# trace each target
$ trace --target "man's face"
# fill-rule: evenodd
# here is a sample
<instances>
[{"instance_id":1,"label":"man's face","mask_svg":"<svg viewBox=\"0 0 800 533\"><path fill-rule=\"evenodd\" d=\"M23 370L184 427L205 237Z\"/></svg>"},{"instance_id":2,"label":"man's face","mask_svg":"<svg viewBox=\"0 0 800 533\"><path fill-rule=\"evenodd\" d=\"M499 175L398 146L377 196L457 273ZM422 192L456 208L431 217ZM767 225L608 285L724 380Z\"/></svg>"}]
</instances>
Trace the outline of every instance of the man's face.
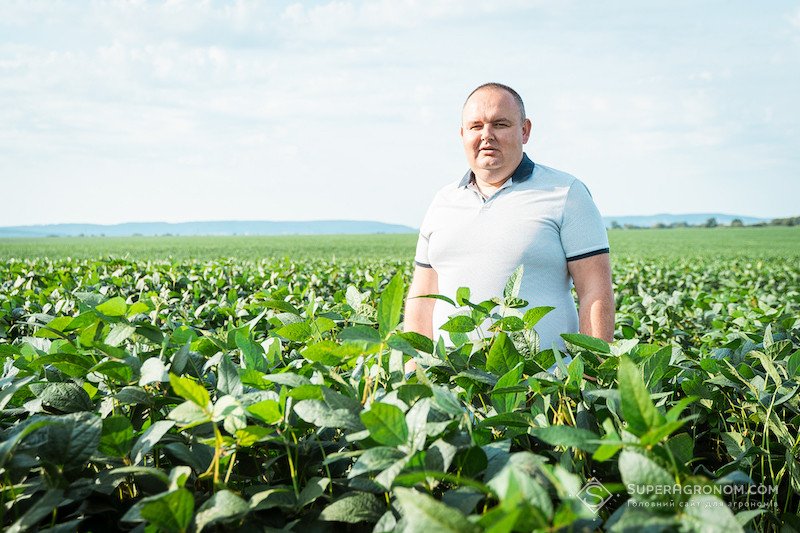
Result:
<instances>
[{"instance_id":1,"label":"man's face","mask_svg":"<svg viewBox=\"0 0 800 533\"><path fill-rule=\"evenodd\" d=\"M530 120L521 121L520 110L511 94L503 90L483 89L472 95L463 108L461 134L469 166L478 178L489 183L503 181L512 174L522 159L522 147L528 140L531 128Z\"/></svg>"}]
</instances>

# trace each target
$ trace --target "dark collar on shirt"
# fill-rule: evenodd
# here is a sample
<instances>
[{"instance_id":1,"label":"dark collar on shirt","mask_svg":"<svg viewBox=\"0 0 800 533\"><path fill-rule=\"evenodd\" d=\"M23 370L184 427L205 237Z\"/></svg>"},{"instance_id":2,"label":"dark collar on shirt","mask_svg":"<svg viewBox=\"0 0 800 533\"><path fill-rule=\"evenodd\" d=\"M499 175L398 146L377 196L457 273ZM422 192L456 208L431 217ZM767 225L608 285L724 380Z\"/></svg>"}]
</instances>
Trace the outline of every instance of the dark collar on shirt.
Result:
<instances>
[{"instance_id":1,"label":"dark collar on shirt","mask_svg":"<svg viewBox=\"0 0 800 533\"><path fill-rule=\"evenodd\" d=\"M524 152L522 160L514 172L511 176L512 182L519 183L526 181L532 176L535 166L533 161L529 159L527 155ZM459 187L465 187L474 180L474 174L472 170L469 170L464 176L459 184Z\"/></svg>"}]
</instances>

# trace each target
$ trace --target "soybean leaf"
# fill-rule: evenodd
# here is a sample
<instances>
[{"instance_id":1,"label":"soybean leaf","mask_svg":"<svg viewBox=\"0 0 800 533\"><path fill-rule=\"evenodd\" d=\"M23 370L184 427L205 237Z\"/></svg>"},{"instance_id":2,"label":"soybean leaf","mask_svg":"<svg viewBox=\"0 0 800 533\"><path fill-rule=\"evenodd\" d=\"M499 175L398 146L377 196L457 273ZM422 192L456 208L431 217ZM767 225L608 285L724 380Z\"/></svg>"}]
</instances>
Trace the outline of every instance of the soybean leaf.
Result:
<instances>
[{"instance_id":1,"label":"soybean leaf","mask_svg":"<svg viewBox=\"0 0 800 533\"><path fill-rule=\"evenodd\" d=\"M456 315L440 327L441 330L456 333L466 333L474 330L476 327L474 320L469 316L463 315Z\"/></svg>"},{"instance_id":2,"label":"soybean leaf","mask_svg":"<svg viewBox=\"0 0 800 533\"><path fill-rule=\"evenodd\" d=\"M335 428L339 427L355 431L366 429L359 417L346 408L332 409L324 401L310 399L297 402L294 406L295 412L303 419L320 427L324 427Z\"/></svg>"},{"instance_id":3,"label":"soybean leaf","mask_svg":"<svg viewBox=\"0 0 800 533\"><path fill-rule=\"evenodd\" d=\"M604 340L581 334L561 334L561 337L566 341L572 344L586 349L590 351L605 354L610 354L611 352L609 345Z\"/></svg>"},{"instance_id":4,"label":"soybean leaf","mask_svg":"<svg viewBox=\"0 0 800 533\"><path fill-rule=\"evenodd\" d=\"M535 436L552 445L556 446L573 447L592 453L597 450L598 444L592 441L599 440L599 436L588 430L564 425L537 428L533 428L529 431Z\"/></svg>"},{"instance_id":5,"label":"soybean leaf","mask_svg":"<svg viewBox=\"0 0 800 533\"><path fill-rule=\"evenodd\" d=\"M250 507L246 501L239 496L228 490L221 490L215 494L199 508L194 520L194 524L196 532L200 532L207 526L218 522L227 523L241 519L249 512Z\"/></svg>"},{"instance_id":6,"label":"soybean leaf","mask_svg":"<svg viewBox=\"0 0 800 533\"><path fill-rule=\"evenodd\" d=\"M91 413L80 412L50 418L58 423L47 428L47 444L39 448L41 457L59 466L64 470L83 467L87 461L97 449L100 442L103 424L100 418Z\"/></svg>"},{"instance_id":7,"label":"soybean leaf","mask_svg":"<svg viewBox=\"0 0 800 533\"><path fill-rule=\"evenodd\" d=\"M169 374L169 380L172 388L176 394L198 406L200 409L208 409L210 398L207 390L201 385L193 381L189 378L181 377L174 374Z\"/></svg>"},{"instance_id":8,"label":"soybean leaf","mask_svg":"<svg viewBox=\"0 0 800 533\"><path fill-rule=\"evenodd\" d=\"M404 294L404 286L402 278L399 274L394 276L381 294L377 310L377 317L380 336L385 339L399 324Z\"/></svg>"},{"instance_id":9,"label":"soybean leaf","mask_svg":"<svg viewBox=\"0 0 800 533\"><path fill-rule=\"evenodd\" d=\"M243 392L243 387L242 382L239 376L238 369L233 363L227 353L222 355L218 367L217 389L220 393L230 395L234 397L240 396Z\"/></svg>"},{"instance_id":10,"label":"soybean leaf","mask_svg":"<svg viewBox=\"0 0 800 533\"><path fill-rule=\"evenodd\" d=\"M53 383L48 385L38 394L38 398L42 401L42 405L47 407L54 411L62 413L74 413L94 410L94 406L87 392L81 387L73 383Z\"/></svg>"},{"instance_id":11,"label":"soybean leaf","mask_svg":"<svg viewBox=\"0 0 800 533\"><path fill-rule=\"evenodd\" d=\"M163 420L154 423L141 435L131 450L132 465L138 465L143 461L145 456L160 440L175 424L175 422Z\"/></svg>"},{"instance_id":12,"label":"soybean leaf","mask_svg":"<svg viewBox=\"0 0 800 533\"><path fill-rule=\"evenodd\" d=\"M103 315L107 317L120 317L124 316L127 310L127 305L125 302L124 298L117 296L96 306L95 309Z\"/></svg>"},{"instance_id":13,"label":"soybean leaf","mask_svg":"<svg viewBox=\"0 0 800 533\"><path fill-rule=\"evenodd\" d=\"M413 531L431 531L457 533L477 533L482 530L479 526L470 522L457 510L443 503L436 500L427 494L422 493L415 490L396 486L394 490L396 497L403 509L408 526Z\"/></svg>"},{"instance_id":14,"label":"soybean leaf","mask_svg":"<svg viewBox=\"0 0 800 533\"><path fill-rule=\"evenodd\" d=\"M269 365L264 353L264 349L258 344L252 341L245 335L241 331L237 331L235 337L236 344L241 351L243 360L245 364L245 368L256 370L262 373L269 373Z\"/></svg>"},{"instance_id":15,"label":"soybean leaf","mask_svg":"<svg viewBox=\"0 0 800 533\"><path fill-rule=\"evenodd\" d=\"M708 533L743 533L744 529L737 521L733 513L728 506L721 498L711 495L695 494L684 504L683 513L680 517L682 531L690 531Z\"/></svg>"},{"instance_id":16,"label":"soybean leaf","mask_svg":"<svg viewBox=\"0 0 800 533\"><path fill-rule=\"evenodd\" d=\"M375 402L371 405L370 410L361 413L361 420L366 428L370 431L370 435L375 441L388 446L397 446L406 444L408 439L409 432L403 412L397 406L389 404Z\"/></svg>"},{"instance_id":17,"label":"soybean leaf","mask_svg":"<svg viewBox=\"0 0 800 533\"><path fill-rule=\"evenodd\" d=\"M638 453L626 450L622 450L619 460L619 469L623 482L627 486L631 486L635 489L631 493L631 498L637 502L653 502L657 501L666 502L671 501L671 495L658 491L653 490L653 488L671 486L675 484L675 479L664 469L650 459Z\"/></svg>"},{"instance_id":18,"label":"soybean leaf","mask_svg":"<svg viewBox=\"0 0 800 533\"><path fill-rule=\"evenodd\" d=\"M101 437L98 450L107 455L118 457L124 457L131 449L134 437L134 432L132 424L126 416L118 415L114 415L103 420Z\"/></svg>"},{"instance_id":19,"label":"soybean leaf","mask_svg":"<svg viewBox=\"0 0 800 533\"><path fill-rule=\"evenodd\" d=\"M112 327L104 342L107 345L116 347L129 338L136 332L136 327L128 324L119 324Z\"/></svg>"},{"instance_id":20,"label":"soybean leaf","mask_svg":"<svg viewBox=\"0 0 800 533\"><path fill-rule=\"evenodd\" d=\"M500 332L492 345L487 359L486 370L498 377L505 375L520 362L520 356L511 340L505 332Z\"/></svg>"},{"instance_id":21,"label":"soybean leaf","mask_svg":"<svg viewBox=\"0 0 800 533\"><path fill-rule=\"evenodd\" d=\"M523 403L525 399L525 393L516 391L512 392L492 395L491 401L498 413L505 413L513 411ZM494 390L517 386L521 382L523 367L523 363L519 362L510 370L498 380ZM525 387L526 392L529 387Z\"/></svg>"},{"instance_id":22,"label":"soybean leaf","mask_svg":"<svg viewBox=\"0 0 800 533\"><path fill-rule=\"evenodd\" d=\"M322 512L319 516L319 520L352 523L354 524L363 521L372 522L377 522L386 510L385 505L378 500L374 495L368 493L356 491L351 491L324 508Z\"/></svg>"},{"instance_id":23,"label":"soybean leaf","mask_svg":"<svg viewBox=\"0 0 800 533\"><path fill-rule=\"evenodd\" d=\"M398 336L409 342L414 348L429 354L433 353L433 342L430 338L415 332L407 332L401 333Z\"/></svg>"},{"instance_id":24,"label":"soybean leaf","mask_svg":"<svg viewBox=\"0 0 800 533\"><path fill-rule=\"evenodd\" d=\"M147 502L139 511L142 517L161 530L173 533L184 532L191 520L194 509L194 496L187 489L181 488Z\"/></svg>"},{"instance_id":25,"label":"soybean leaf","mask_svg":"<svg viewBox=\"0 0 800 533\"><path fill-rule=\"evenodd\" d=\"M33 530L38 523L47 516L51 514L63 500L63 490L57 489L49 490L34 504L15 522L7 529L4 530L5 533L21 533Z\"/></svg>"},{"instance_id":26,"label":"soybean leaf","mask_svg":"<svg viewBox=\"0 0 800 533\"><path fill-rule=\"evenodd\" d=\"M627 356L623 355L620 359L618 371L618 378L622 412L631 432L638 436L642 436L652 429L656 429L663 424L664 420L650 398L649 393L636 366Z\"/></svg>"},{"instance_id":27,"label":"soybean leaf","mask_svg":"<svg viewBox=\"0 0 800 533\"><path fill-rule=\"evenodd\" d=\"M521 263L514 271L509 278L504 289L504 293L503 296L506 301L512 298L517 298L521 287L524 269L523 265Z\"/></svg>"},{"instance_id":28,"label":"soybean leaf","mask_svg":"<svg viewBox=\"0 0 800 533\"><path fill-rule=\"evenodd\" d=\"M554 307L544 306L532 308L526 311L523 317L523 321L525 324L526 328L531 329L546 315L551 311L555 309Z\"/></svg>"},{"instance_id":29,"label":"soybean leaf","mask_svg":"<svg viewBox=\"0 0 800 533\"><path fill-rule=\"evenodd\" d=\"M346 342L365 342L379 344L381 341L381 337L379 332L373 328L362 325L356 325L342 330L337 337L340 340Z\"/></svg>"},{"instance_id":30,"label":"soybean leaf","mask_svg":"<svg viewBox=\"0 0 800 533\"><path fill-rule=\"evenodd\" d=\"M310 325L304 322L295 322L279 328L273 331L275 334L291 341L298 342L304 342L311 338L313 334Z\"/></svg>"}]
</instances>

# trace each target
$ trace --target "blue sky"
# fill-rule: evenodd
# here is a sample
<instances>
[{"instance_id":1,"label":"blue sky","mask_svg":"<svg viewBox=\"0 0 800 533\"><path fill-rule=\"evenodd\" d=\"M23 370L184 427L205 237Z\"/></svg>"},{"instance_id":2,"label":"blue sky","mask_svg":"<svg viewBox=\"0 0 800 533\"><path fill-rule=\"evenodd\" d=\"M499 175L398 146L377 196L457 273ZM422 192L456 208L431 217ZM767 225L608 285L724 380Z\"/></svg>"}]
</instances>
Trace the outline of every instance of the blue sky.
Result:
<instances>
[{"instance_id":1,"label":"blue sky","mask_svg":"<svg viewBox=\"0 0 800 533\"><path fill-rule=\"evenodd\" d=\"M435 191L464 174L466 164L458 131L462 101L475 86L491 80L509 84L521 93L534 129L526 151L534 161L572 173L587 184L604 216L713 212L770 218L800 215L800 2L688 1L653 2L413 0L290 2L0 1L0 181L3 193L0 226L78 222L105 224L140 221L356 219L418 226Z\"/></svg>"}]
</instances>

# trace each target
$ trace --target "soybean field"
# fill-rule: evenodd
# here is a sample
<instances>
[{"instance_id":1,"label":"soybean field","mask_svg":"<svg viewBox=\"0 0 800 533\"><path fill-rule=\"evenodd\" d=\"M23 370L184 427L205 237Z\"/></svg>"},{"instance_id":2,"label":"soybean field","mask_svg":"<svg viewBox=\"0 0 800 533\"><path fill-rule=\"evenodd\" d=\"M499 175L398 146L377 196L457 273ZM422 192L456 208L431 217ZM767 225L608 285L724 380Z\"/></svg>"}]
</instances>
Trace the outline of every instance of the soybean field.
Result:
<instances>
[{"instance_id":1,"label":"soybean field","mask_svg":"<svg viewBox=\"0 0 800 533\"><path fill-rule=\"evenodd\" d=\"M614 343L565 332L566 353L539 344L535 324L551 309L517 298L522 269L512 275L504 292L485 302L471 302L468 286L447 296L462 309L443 327L448 343L402 332L404 299L413 269L415 235L236 237L172 237L8 239L0 243L0 525L9 531L465 532L594 531L800 532L800 227L610 231L617 315ZM405 375L404 362L416 360L417 371Z\"/></svg>"}]
</instances>

